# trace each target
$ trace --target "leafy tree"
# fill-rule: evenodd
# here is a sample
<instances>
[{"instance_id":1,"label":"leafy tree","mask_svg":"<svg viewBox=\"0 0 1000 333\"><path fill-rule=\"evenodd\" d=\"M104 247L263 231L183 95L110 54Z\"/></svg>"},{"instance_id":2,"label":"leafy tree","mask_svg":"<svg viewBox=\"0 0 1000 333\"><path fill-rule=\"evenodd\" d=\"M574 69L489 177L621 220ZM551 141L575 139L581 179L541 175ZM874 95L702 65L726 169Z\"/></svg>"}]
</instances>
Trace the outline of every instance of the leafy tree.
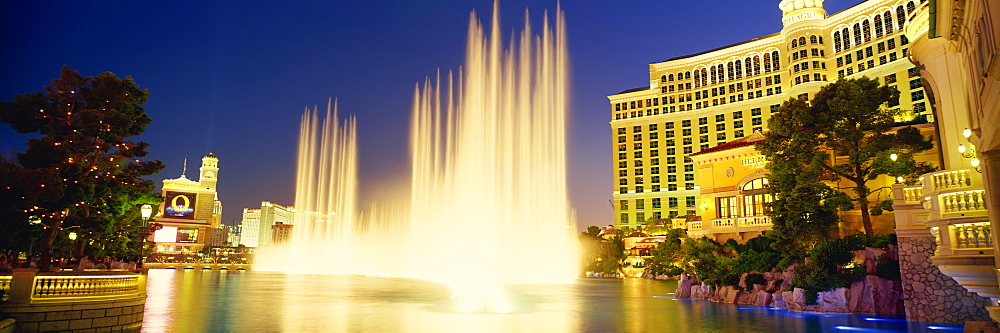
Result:
<instances>
[{"instance_id":1,"label":"leafy tree","mask_svg":"<svg viewBox=\"0 0 1000 333\"><path fill-rule=\"evenodd\" d=\"M55 238L62 228L79 227L85 238L77 241L83 243L114 230L116 238L123 225L114 223L134 214L141 203L155 204L159 199L150 194L155 183L139 178L154 174L164 167L160 161L140 161L146 154L147 143L127 140L142 133L151 121L142 106L147 100L148 92L137 85L130 76L121 80L108 71L93 77L85 77L64 65L60 76L39 92L16 95L14 100L0 103L0 122L6 123L19 133L32 133L26 151L18 154L14 173L22 175L12 185L0 189L0 197L16 197L13 201L3 202L3 211L22 209L26 215L40 218L45 229L40 239L41 269L48 270ZM22 216L12 223L29 223Z\"/></svg>"},{"instance_id":2,"label":"leafy tree","mask_svg":"<svg viewBox=\"0 0 1000 333\"><path fill-rule=\"evenodd\" d=\"M883 175L903 176L912 181L920 174L934 170L930 165L914 161L913 155L931 148L933 144L924 138L917 129L907 126L898 128L894 117L900 112L884 107L898 102L899 92L892 88L880 85L877 80L862 77L857 79L843 79L821 88L811 103L795 99L785 101L769 122L770 132L765 133L766 140L756 144L757 149L771 161L772 178L777 176L772 192L787 200L774 206L776 211L791 204L788 200L801 200L796 194L805 194L807 203L802 207L792 207L776 213L776 218L784 218L774 228L795 227L797 223L815 223L820 230L827 222L819 219L831 208L844 209L839 201L832 204L825 201L838 197L815 180L840 178L849 182L848 186L854 193L853 202L860 211L865 233L872 234L871 209L881 207L870 202L870 196L881 189L871 189L867 183ZM817 178L796 177L807 173ZM896 154L895 162L889 157Z\"/></svg>"},{"instance_id":3,"label":"leafy tree","mask_svg":"<svg viewBox=\"0 0 1000 333\"><path fill-rule=\"evenodd\" d=\"M683 250L684 271L696 276L705 283L711 285L723 285L732 284L731 278L733 265L731 249L725 247L705 237L688 240L684 243Z\"/></svg>"},{"instance_id":4,"label":"leafy tree","mask_svg":"<svg viewBox=\"0 0 1000 333\"><path fill-rule=\"evenodd\" d=\"M624 238L620 232L619 234L610 239L602 242L600 248L599 253L600 267L599 271L605 274L620 274L622 266L627 258L627 255L624 250Z\"/></svg>"},{"instance_id":5,"label":"leafy tree","mask_svg":"<svg viewBox=\"0 0 1000 333\"><path fill-rule=\"evenodd\" d=\"M678 273L668 275L675 275L679 274L680 269L677 265L680 261L682 257L682 247L683 239L687 237L684 229L671 229L666 233L665 241L657 244L657 247L651 250L651 257L645 259L646 271L656 275L660 275L670 273Z\"/></svg>"}]
</instances>

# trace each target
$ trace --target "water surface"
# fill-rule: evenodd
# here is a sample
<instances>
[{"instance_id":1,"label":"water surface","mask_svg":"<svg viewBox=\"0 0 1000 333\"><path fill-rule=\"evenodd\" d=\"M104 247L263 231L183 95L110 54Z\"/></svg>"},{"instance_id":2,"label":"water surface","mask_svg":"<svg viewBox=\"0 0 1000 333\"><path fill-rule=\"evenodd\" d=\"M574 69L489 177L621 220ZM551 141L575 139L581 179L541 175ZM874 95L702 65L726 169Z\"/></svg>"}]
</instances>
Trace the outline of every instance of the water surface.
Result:
<instances>
[{"instance_id":1,"label":"water surface","mask_svg":"<svg viewBox=\"0 0 1000 333\"><path fill-rule=\"evenodd\" d=\"M893 317L862 315L801 313L764 307L714 303L702 300L673 300L676 282L639 279L583 279L568 285L513 285L506 289L514 307L512 313L458 313L449 287L428 281L344 275L305 275L242 271L150 270L143 331L210 332L309 331L342 332L702 332L733 332L960 331L955 325L909 322Z\"/></svg>"}]
</instances>

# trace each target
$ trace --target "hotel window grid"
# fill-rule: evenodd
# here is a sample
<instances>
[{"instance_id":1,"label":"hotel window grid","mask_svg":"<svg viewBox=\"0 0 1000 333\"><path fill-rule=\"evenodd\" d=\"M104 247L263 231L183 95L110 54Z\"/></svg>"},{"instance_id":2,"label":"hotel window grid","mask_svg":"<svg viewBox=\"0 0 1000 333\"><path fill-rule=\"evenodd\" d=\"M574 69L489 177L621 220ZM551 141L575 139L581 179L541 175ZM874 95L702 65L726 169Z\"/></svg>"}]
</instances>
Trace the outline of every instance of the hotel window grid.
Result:
<instances>
[{"instance_id":1,"label":"hotel window grid","mask_svg":"<svg viewBox=\"0 0 1000 333\"><path fill-rule=\"evenodd\" d=\"M772 195L768 193L766 188L767 184L767 178L757 178L745 184L741 187L744 201L744 216L762 216L765 212L766 204L772 202Z\"/></svg>"},{"instance_id":2,"label":"hotel window grid","mask_svg":"<svg viewBox=\"0 0 1000 333\"><path fill-rule=\"evenodd\" d=\"M737 198L734 196L727 197L722 197L717 199L717 210L720 218L733 218L738 217L738 211Z\"/></svg>"}]
</instances>

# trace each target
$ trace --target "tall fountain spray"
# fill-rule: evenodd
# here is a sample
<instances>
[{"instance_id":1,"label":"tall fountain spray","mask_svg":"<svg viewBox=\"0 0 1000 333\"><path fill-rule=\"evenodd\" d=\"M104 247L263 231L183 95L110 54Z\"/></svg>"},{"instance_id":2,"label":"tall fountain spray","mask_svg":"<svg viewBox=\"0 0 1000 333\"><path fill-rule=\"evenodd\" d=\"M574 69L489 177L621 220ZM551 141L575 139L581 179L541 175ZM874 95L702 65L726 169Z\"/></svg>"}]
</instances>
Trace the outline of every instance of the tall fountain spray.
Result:
<instances>
[{"instance_id":1,"label":"tall fountain spray","mask_svg":"<svg viewBox=\"0 0 1000 333\"><path fill-rule=\"evenodd\" d=\"M570 280L577 274L574 230L567 198L565 138L566 134L567 60L563 15L557 11L553 30L546 17L540 35L533 36L530 24L504 48L502 44L497 9L494 4L494 16L488 33L472 13L469 29L466 63L457 80L449 73L443 87L441 79L427 80L415 90L411 136L413 166L408 250L413 258L406 262L406 271L412 276L455 284L470 283L558 282ZM434 260L435 265L426 265L427 259Z\"/></svg>"},{"instance_id":2,"label":"tall fountain spray","mask_svg":"<svg viewBox=\"0 0 1000 333\"><path fill-rule=\"evenodd\" d=\"M567 53L563 13L557 9L553 29L546 14L541 32L534 36L526 11L525 28L504 47L501 40L498 6L494 4L494 15L488 32L472 12L468 34L466 63L461 71L415 85L410 138L412 177L408 208L378 206L355 214L356 162L354 119L339 125L335 106L329 107L321 127L315 109L303 114L299 148L295 223L291 243L259 252L257 268L290 271L349 273L406 277L438 281L453 286L460 297L471 299L470 307L503 309L490 295L473 296L469 293L493 293L500 285L514 283L566 283L578 275L577 242L566 182ZM301 257L313 259L312 263L302 263Z\"/></svg>"}]
</instances>

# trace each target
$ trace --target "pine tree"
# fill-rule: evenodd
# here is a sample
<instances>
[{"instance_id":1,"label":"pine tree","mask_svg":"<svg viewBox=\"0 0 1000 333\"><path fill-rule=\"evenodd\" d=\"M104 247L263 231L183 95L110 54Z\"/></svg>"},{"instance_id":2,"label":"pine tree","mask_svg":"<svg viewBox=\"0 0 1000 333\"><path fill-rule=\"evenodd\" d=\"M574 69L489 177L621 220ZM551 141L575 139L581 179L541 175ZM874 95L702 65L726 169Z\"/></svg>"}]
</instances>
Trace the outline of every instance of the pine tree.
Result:
<instances>
[{"instance_id":1,"label":"pine tree","mask_svg":"<svg viewBox=\"0 0 1000 333\"><path fill-rule=\"evenodd\" d=\"M17 154L18 174L24 175L15 180L17 184L0 189L0 197L15 197L16 201L3 203L6 210L21 209L25 215L41 219L44 229L40 244L41 260L40 269L48 270L55 237L62 228L79 227L92 237L100 235L116 225L112 221L119 221L145 203L157 203L159 198L151 194L155 183L139 178L154 174L163 168L161 161L141 161L147 154L148 143L128 141L143 132L151 120L141 105L147 101L148 91L140 88L131 77L120 79L110 72L104 72L95 77L85 77L64 65L60 76L39 92L16 95L13 101L0 103L0 122L8 123L18 133L33 133L24 152Z\"/></svg>"}]
</instances>

